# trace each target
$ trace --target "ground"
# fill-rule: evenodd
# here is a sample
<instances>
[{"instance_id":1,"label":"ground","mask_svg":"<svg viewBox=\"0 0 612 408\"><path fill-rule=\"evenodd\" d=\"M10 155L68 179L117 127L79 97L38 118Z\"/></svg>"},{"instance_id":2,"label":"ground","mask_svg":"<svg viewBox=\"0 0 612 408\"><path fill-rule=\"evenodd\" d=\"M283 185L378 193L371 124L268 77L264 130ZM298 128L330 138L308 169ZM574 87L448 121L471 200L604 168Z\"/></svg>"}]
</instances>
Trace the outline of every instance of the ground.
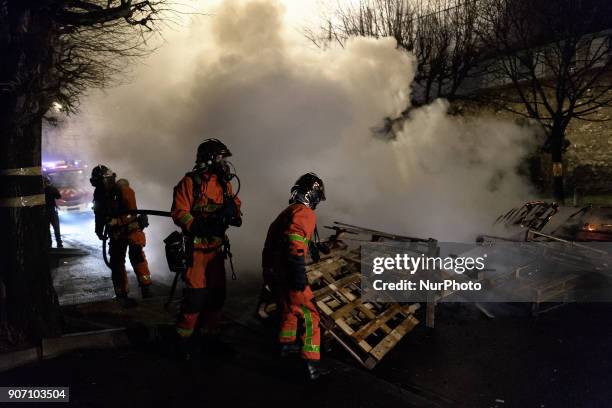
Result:
<instances>
[{"instance_id":1,"label":"ground","mask_svg":"<svg viewBox=\"0 0 612 408\"><path fill-rule=\"evenodd\" d=\"M112 297L109 273L99 257L98 243L78 234L86 234L86 229L72 228L66 223L66 243L84 248L91 255L81 258L67 258L55 272L56 282L68 321L86 315L103 325L124 324L132 330L133 345L115 349L81 351L0 373L0 385L68 385L71 389L71 405L88 407L182 405L193 403L228 404L232 406L344 406L367 407L393 406L410 407L603 407L612 405L612 389L609 385L612 375L612 304L572 304L543 314L536 318L529 316L527 305L503 304L493 306L495 318L487 318L471 304L443 304L439 306L435 329L428 329L422 324L406 336L394 350L371 372L361 368L337 345L322 355L330 374L322 383L311 385L303 381L298 360L281 360L277 355L271 333L253 315L260 281L254 274L231 283L224 325L225 338L234 345L236 352L228 357L206 352L187 364L176 360L169 335L172 316L168 315L155 323L159 333L152 342L149 336L136 336L140 326L127 324L129 317L100 308L106 303L78 304ZM165 298L161 296L138 307L147 310L158 308ZM160 285L156 288L157 295L164 295L168 287Z\"/></svg>"}]
</instances>

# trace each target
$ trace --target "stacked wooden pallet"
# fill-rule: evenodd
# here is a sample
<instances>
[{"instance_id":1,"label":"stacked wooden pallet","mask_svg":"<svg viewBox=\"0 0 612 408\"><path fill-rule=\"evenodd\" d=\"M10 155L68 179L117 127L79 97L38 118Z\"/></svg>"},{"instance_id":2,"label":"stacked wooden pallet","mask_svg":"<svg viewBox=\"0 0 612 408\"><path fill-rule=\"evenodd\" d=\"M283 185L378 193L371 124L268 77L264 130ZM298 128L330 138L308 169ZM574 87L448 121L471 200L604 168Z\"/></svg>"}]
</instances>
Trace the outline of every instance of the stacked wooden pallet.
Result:
<instances>
[{"instance_id":1,"label":"stacked wooden pallet","mask_svg":"<svg viewBox=\"0 0 612 408\"><path fill-rule=\"evenodd\" d=\"M399 342L408 333L420 322L414 314L420 307L419 303L402 304L391 301L366 301L362 298L361 279L361 247L350 251L344 239L366 242L400 242L416 254L436 254L438 250L437 241L391 234L338 222L334 222L333 226L326 226L336 232L325 242L332 251L322 259L307 266L307 276L314 295L314 301L320 311L321 323L325 334L338 342L365 367L370 369L376 366ZM258 308L258 315L265 320L278 310L268 289L264 287ZM436 299L433 293L431 300L427 302L426 319L428 327L433 327ZM383 254L385 250L393 252L393 248L380 247Z\"/></svg>"},{"instance_id":2,"label":"stacked wooden pallet","mask_svg":"<svg viewBox=\"0 0 612 408\"><path fill-rule=\"evenodd\" d=\"M361 278L358 252L343 252L308 266L307 272L314 294L314 299L321 313L321 324L335 340L339 342L344 348L364 366L371 369L410 331L420 322L414 315L420 304L401 305L397 303L379 303L363 301L361 297Z\"/></svg>"}]
</instances>

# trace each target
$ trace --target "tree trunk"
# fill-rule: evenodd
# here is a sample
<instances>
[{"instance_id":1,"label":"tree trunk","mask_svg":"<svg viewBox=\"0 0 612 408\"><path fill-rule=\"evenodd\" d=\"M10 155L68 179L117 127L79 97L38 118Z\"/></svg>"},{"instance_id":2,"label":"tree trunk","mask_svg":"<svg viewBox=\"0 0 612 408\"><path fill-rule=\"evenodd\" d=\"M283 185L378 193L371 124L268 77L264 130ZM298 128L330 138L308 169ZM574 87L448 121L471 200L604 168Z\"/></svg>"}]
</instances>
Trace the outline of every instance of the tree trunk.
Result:
<instances>
[{"instance_id":1,"label":"tree trunk","mask_svg":"<svg viewBox=\"0 0 612 408\"><path fill-rule=\"evenodd\" d=\"M563 150L564 130L560 127L554 125L551 135L551 148L552 170L552 189L553 199L559 203L563 204L565 199L564 186L564 174L562 160Z\"/></svg>"},{"instance_id":2,"label":"tree trunk","mask_svg":"<svg viewBox=\"0 0 612 408\"><path fill-rule=\"evenodd\" d=\"M32 339L57 335L61 332L61 317L57 296L54 289L49 266L46 235L49 229L45 211L43 186L40 173L41 159L41 118L11 131L0 121L0 127L6 131L0 140L0 223L3 227L0 236L0 252L1 256L0 275L6 291L6 301L8 326ZM21 172L12 170L20 168L30 170Z\"/></svg>"},{"instance_id":3,"label":"tree trunk","mask_svg":"<svg viewBox=\"0 0 612 408\"><path fill-rule=\"evenodd\" d=\"M61 317L57 296L54 290L49 266L46 236L49 228L46 216L41 171L41 145L42 117L48 106L48 98L43 91L48 84L45 73L49 72L52 61L51 23L46 12L34 13L33 8L34 2L10 2L3 17L4 28L0 32L0 54L2 58L0 69L0 224L0 293L4 293L6 309L3 314L7 320L2 323L32 339L60 334Z\"/></svg>"}]
</instances>

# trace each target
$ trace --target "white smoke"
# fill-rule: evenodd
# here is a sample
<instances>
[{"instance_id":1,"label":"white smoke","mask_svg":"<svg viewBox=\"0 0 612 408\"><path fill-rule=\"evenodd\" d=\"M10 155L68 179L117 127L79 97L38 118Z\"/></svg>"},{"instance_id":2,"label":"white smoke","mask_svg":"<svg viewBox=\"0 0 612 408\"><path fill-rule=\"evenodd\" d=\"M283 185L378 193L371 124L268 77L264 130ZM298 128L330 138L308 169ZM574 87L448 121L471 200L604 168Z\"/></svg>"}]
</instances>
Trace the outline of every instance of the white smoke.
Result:
<instances>
[{"instance_id":1,"label":"white smoke","mask_svg":"<svg viewBox=\"0 0 612 408\"><path fill-rule=\"evenodd\" d=\"M285 206L292 183L304 172L315 171L325 180L328 199L319 208L320 225L335 220L416 236L432 237L442 240L467 240L486 229L496 214L528 195L528 189L516 173L516 168L526 153L531 135L511 124L488 119L470 120L448 116L444 100L413 111L392 143L374 138L370 129L387 117L396 117L408 106L414 69L414 57L397 49L394 39L352 39L344 49L334 48L324 51L308 47L283 18L283 7L272 0L222 1L214 16L198 18L184 31L168 33L168 42L132 74L133 82L87 98L83 106L83 113L73 120L72 128L87 129L93 161L109 164L121 177L128 178L136 191L140 208L170 209L173 187L192 166L197 146L205 138L216 137L224 141L234 154L232 160L242 181L244 226L230 232L236 257L243 270L257 271L259 256L268 225ZM160 242L173 227L168 220L154 219L148 234L148 258L161 258L163 251ZM166 265L157 262L156 268L163 271Z\"/></svg>"}]
</instances>

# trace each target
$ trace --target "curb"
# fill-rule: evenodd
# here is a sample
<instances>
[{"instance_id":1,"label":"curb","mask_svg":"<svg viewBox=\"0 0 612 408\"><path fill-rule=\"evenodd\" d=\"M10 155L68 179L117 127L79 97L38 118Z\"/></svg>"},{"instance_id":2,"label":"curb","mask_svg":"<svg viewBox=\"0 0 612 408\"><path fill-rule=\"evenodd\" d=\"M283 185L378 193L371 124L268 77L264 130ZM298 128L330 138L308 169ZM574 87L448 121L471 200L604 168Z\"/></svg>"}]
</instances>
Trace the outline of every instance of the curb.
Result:
<instances>
[{"instance_id":1,"label":"curb","mask_svg":"<svg viewBox=\"0 0 612 408\"><path fill-rule=\"evenodd\" d=\"M116 329L108 329L70 334L55 338L43 339L40 346L8 353L0 355L0 372L7 371L28 364L60 356L73 351L87 349L102 349L115 348L132 344L125 328L118 328Z\"/></svg>"}]
</instances>

